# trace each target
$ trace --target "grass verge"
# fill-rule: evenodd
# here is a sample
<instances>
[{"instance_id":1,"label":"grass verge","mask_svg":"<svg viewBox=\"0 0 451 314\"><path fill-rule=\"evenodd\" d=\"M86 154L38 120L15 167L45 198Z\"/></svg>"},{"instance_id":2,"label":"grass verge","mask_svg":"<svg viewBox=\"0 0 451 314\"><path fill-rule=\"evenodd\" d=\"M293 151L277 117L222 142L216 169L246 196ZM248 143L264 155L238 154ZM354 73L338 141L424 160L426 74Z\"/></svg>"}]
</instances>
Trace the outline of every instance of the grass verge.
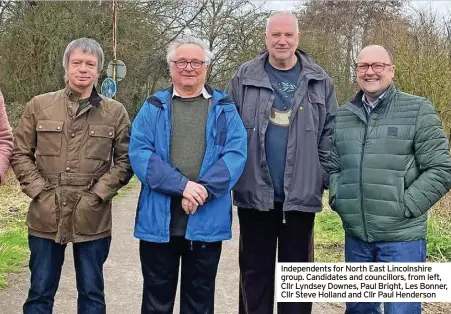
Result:
<instances>
[{"instance_id":1,"label":"grass verge","mask_svg":"<svg viewBox=\"0 0 451 314\"><path fill-rule=\"evenodd\" d=\"M0 233L0 289L4 289L7 283L6 278L7 273L15 272L20 267L27 258L29 254L27 244L27 231L25 227L21 224L13 227L10 226L8 231Z\"/></svg>"},{"instance_id":2,"label":"grass verge","mask_svg":"<svg viewBox=\"0 0 451 314\"><path fill-rule=\"evenodd\" d=\"M27 230L24 223L29 202L29 198L21 192L20 188L11 171L4 185L0 186L0 289L4 289L7 285L6 276L8 273L15 272L23 265L28 256Z\"/></svg>"}]
</instances>

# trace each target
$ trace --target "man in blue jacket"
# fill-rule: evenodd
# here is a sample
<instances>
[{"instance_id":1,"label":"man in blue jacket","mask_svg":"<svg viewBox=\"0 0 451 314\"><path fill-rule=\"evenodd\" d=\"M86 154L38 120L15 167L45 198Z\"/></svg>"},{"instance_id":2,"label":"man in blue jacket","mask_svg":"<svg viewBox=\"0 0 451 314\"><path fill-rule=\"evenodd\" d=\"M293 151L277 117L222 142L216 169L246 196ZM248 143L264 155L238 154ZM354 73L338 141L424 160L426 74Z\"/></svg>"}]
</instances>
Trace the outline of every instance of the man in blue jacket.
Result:
<instances>
[{"instance_id":1,"label":"man in blue jacket","mask_svg":"<svg viewBox=\"0 0 451 314\"><path fill-rule=\"evenodd\" d=\"M140 254L144 284L141 313L152 314L172 313L175 299L180 260L181 259L181 299L180 312L185 314L214 313L214 301L215 279L223 241L231 238L231 190L240 177L245 164L247 152L246 132L234 104L223 92L212 89L205 84L208 66L213 56L200 39L189 36L175 40L169 47L167 57L173 87L159 91L147 99L133 122L129 152L132 167L142 184L139 200L134 235L140 240Z\"/></svg>"}]
</instances>

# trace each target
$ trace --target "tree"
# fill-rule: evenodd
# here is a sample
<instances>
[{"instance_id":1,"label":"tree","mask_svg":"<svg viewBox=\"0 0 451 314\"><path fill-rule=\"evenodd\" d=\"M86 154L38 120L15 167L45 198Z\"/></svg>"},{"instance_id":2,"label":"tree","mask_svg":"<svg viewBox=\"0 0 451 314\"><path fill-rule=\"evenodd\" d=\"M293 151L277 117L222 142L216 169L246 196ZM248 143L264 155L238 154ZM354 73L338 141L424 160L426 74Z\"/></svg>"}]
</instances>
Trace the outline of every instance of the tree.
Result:
<instances>
[{"instance_id":1,"label":"tree","mask_svg":"<svg viewBox=\"0 0 451 314\"><path fill-rule=\"evenodd\" d=\"M234 73L241 64L252 58L264 49L264 43L263 36L265 27L265 23L268 13L261 10L261 8L246 0L209 0L205 2L205 8L193 22L190 26L190 28L194 34L206 40L209 50L213 52L215 56L209 68L207 79L215 88L224 88L232 77Z\"/></svg>"},{"instance_id":2,"label":"tree","mask_svg":"<svg viewBox=\"0 0 451 314\"><path fill-rule=\"evenodd\" d=\"M385 26L402 18L401 15L402 1L341 1L309 0L300 4L297 10L298 17L301 23L301 47L311 54L332 77L335 83L338 101L342 104L355 94L354 76L354 66L358 52L364 46L376 40L375 29L379 35L385 28Z\"/></svg>"}]
</instances>

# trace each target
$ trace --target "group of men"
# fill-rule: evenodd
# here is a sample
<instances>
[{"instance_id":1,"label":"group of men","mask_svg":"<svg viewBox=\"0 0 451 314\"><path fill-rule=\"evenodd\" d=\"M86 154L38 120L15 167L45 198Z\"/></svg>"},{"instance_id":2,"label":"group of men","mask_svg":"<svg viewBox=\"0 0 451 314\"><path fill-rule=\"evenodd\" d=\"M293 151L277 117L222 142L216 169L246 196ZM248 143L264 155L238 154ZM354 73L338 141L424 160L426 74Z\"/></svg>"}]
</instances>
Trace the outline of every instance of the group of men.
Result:
<instances>
[{"instance_id":1,"label":"group of men","mask_svg":"<svg viewBox=\"0 0 451 314\"><path fill-rule=\"evenodd\" d=\"M131 125L123 104L98 94L95 85L103 66L103 51L96 41L83 37L68 44L63 58L66 86L63 90L34 97L27 105L15 133L11 164L24 192L32 199L28 213L31 285L23 310L27 313L51 313L61 273L67 242L73 243L78 295L78 313L106 313L103 268L111 244L111 201L135 173L141 182L134 236L140 240L139 251L144 281L141 314L172 314L180 267L181 275L180 314L214 313L215 280L223 241L231 238L232 203L231 190L238 210L240 229L239 265L240 269L239 314L273 314L276 253L278 262L313 262L313 230L315 213L321 211L323 190L329 188L331 208L341 216L346 235L345 252L346 262L425 262L427 210L451 189L451 162L447 138L432 105L427 99L398 91L393 82L395 67L391 55L381 46L367 46L359 54L356 65L356 81L360 91L353 100L338 108L332 81L325 71L306 53L298 49L300 37L297 18L292 13L278 12L268 19L265 35L266 51L240 66L224 92L206 85L207 71L213 55L201 40L190 36L176 39L168 47L167 58L172 85L147 98ZM421 313L420 303L385 303L385 313ZM277 313L311 313L312 303L277 303ZM380 313L380 305L376 303L347 303L346 313Z\"/></svg>"}]
</instances>

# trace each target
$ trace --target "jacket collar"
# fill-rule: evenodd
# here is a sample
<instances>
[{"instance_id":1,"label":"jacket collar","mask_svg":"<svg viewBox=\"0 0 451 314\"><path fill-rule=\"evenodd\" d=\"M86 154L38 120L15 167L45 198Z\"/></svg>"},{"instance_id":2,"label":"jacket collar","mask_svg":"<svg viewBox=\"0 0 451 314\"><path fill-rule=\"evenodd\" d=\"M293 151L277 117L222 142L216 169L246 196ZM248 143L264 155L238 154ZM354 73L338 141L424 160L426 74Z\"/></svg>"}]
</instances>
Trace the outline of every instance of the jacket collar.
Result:
<instances>
[{"instance_id":1,"label":"jacket collar","mask_svg":"<svg viewBox=\"0 0 451 314\"><path fill-rule=\"evenodd\" d=\"M363 122L367 123L368 119L366 111L362 102L363 92L364 91L360 90L353 99L344 105L343 104L343 108L352 112L358 116ZM371 112L372 118L376 117L385 112L386 108L393 98L397 90L393 82L388 88L385 93L385 95L378 104ZM377 116L373 116L374 113Z\"/></svg>"},{"instance_id":2,"label":"jacket collar","mask_svg":"<svg viewBox=\"0 0 451 314\"><path fill-rule=\"evenodd\" d=\"M396 91L396 87L395 86L392 82L384 93L384 96L373 110L375 112L380 110L388 104L394 95ZM364 92L360 89L356 96L349 102L355 106L360 107L362 107L363 106L362 99Z\"/></svg>"},{"instance_id":3,"label":"jacket collar","mask_svg":"<svg viewBox=\"0 0 451 314\"><path fill-rule=\"evenodd\" d=\"M96 86L93 86L90 97L89 98L89 103L94 106L99 106L102 100L102 99L100 95L97 91L95 87ZM70 101L77 102L80 98L80 94L72 89L72 87L71 89L67 83L64 92L66 96Z\"/></svg>"},{"instance_id":4,"label":"jacket collar","mask_svg":"<svg viewBox=\"0 0 451 314\"><path fill-rule=\"evenodd\" d=\"M267 74L264 67L270 53L266 50L249 62L246 72L243 77L243 83L248 85L252 85L272 89L272 87ZM312 79L317 80L324 80L327 76L324 70L314 61L312 57L300 49L296 49L295 53L300 63L301 63L302 73L308 80Z\"/></svg>"}]
</instances>

